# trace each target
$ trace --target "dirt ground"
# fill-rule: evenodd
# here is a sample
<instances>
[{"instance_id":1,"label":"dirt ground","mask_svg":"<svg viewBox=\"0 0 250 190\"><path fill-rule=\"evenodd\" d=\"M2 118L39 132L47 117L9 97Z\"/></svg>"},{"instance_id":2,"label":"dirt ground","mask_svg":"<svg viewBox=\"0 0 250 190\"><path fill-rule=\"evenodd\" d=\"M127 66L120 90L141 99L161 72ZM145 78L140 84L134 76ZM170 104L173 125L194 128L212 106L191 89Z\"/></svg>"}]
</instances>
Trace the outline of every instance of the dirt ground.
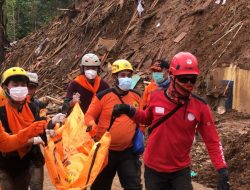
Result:
<instances>
[{"instance_id":1,"label":"dirt ground","mask_svg":"<svg viewBox=\"0 0 250 190\"><path fill-rule=\"evenodd\" d=\"M222 143L224 150L225 158L228 164L230 177L230 181L231 189L246 190L250 190L250 156L249 152L250 148L250 116L235 112L231 112L226 114L225 116L216 116L216 121L217 127ZM215 188L216 180L216 172L212 166L203 142L199 141L194 145L192 152L193 162L192 169L197 172L198 172L198 176L194 180L211 188Z\"/></svg>"},{"instance_id":2,"label":"dirt ground","mask_svg":"<svg viewBox=\"0 0 250 190\"><path fill-rule=\"evenodd\" d=\"M45 175L44 186L44 190L56 190L54 186L51 183L46 169ZM116 176L113 183L112 190L120 190L122 189L120 185L118 177ZM195 182L193 182L193 184L194 190L211 190L211 188L209 188L202 186L202 185ZM143 190L145 189L144 180L143 182ZM143 175L141 179L143 180Z\"/></svg>"}]
</instances>

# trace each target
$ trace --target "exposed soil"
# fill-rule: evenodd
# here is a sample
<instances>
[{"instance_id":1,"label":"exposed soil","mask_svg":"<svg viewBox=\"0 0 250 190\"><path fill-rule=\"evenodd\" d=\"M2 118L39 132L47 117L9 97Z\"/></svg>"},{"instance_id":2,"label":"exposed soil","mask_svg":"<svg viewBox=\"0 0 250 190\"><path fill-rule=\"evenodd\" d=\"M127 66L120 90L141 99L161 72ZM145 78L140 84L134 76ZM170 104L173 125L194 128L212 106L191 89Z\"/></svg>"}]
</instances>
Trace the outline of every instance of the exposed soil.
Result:
<instances>
[{"instance_id":1,"label":"exposed soil","mask_svg":"<svg viewBox=\"0 0 250 190\"><path fill-rule=\"evenodd\" d=\"M78 65L81 55L88 52L95 52L102 58L103 64L103 69L102 76L108 79L108 63L112 63L115 59L122 58L130 60L139 73L143 78L147 78L147 70L155 59L164 58L169 59L179 51L189 51L197 55L202 73L200 80L204 80L205 74L214 67L223 67L230 64L235 64L246 69L250 69L250 37L249 39L250 32L249 28L250 18L250 4L249 0L229 0L224 6L215 4L213 0L174 0L170 1L160 0L145 0L145 10L140 18L136 12L137 6L137 1L127 0L112 0L108 1L102 0L92 0L90 1L80 1L81 3L73 13L67 12L56 18L47 26L18 41L8 54L5 64L0 68L0 72L6 68L15 65L22 66L28 70L38 72L43 90L39 91L39 95L53 95L60 99L64 95L65 89L70 80L78 74ZM108 50L106 47L95 48L99 37L104 38L118 40L114 47ZM186 33L185 37L177 43L173 41L183 32ZM225 36L216 43L214 43L223 36Z\"/></svg>"},{"instance_id":2,"label":"exposed soil","mask_svg":"<svg viewBox=\"0 0 250 190\"><path fill-rule=\"evenodd\" d=\"M235 112L231 112L217 120L217 126L224 150L225 158L228 164L230 175L230 179L231 189L246 190L250 188L250 156L249 152L250 148L250 117L246 115L245 116ZM209 158L203 142L199 141L194 145L192 152L193 160L193 165L192 169L197 172L198 172L198 176L194 180L204 185L212 188L216 188L217 177L217 173L213 167Z\"/></svg>"}]
</instances>

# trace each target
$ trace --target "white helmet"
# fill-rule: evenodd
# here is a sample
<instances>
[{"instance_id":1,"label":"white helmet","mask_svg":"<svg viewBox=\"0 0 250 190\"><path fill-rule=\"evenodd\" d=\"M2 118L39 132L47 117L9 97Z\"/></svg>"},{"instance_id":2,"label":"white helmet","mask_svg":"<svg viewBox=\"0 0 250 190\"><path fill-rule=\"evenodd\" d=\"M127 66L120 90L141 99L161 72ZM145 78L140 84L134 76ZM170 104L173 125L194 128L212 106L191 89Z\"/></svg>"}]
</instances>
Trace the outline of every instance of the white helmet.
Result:
<instances>
[{"instance_id":1,"label":"white helmet","mask_svg":"<svg viewBox=\"0 0 250 190\"><path fill-rule=\"evenodd\" d=\"M31 83L34 83L38 85L38 77L37 73L27 72L29 79Z\"/></svg>"},{"instance_id":2,"label":"white helmet","mask_svg":"<svg viewBox=\"0 0 250 190\"><path fill-rule=\"evenodd\" d=\"M92 53L87 53L89 54L86 54L82 57L80 66L100 66L101 64L100 60L98 59L100 58L96 57L98 56Z\"/></svg>"}]
</instances>

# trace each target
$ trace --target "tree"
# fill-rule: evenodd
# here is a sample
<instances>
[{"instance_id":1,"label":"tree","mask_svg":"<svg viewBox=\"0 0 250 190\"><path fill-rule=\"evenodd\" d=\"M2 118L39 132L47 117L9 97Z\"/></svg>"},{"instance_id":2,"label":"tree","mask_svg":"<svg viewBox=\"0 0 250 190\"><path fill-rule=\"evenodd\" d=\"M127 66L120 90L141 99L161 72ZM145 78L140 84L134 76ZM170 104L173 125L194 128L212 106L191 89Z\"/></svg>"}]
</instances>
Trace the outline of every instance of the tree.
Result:
<instances>
[{"instance_id":1,"label":"tree","mask_svg":"<svg viewBox=\"0 0 250 190\"><path fill-rule=\"evenodd\" d=\"M3 14L3 8L4 0L0 0L0 64L3 61L5 56L4 55L4 51L5 35L4 21Z\"/></svg>"},{"instance_id":2,"label":"tree","mask_svg":"<svg viewBox=\"0 0 250 190\"><path fill-rule=\"evenodd\" d=\"M62 8L66 7L71 4L73 0L21 0L7 0L4 7L6 16L8 21L7 24L7 33L10 40L16 40L20 39L25 36L29 33L35 31L40 28L46 25L53 18L58 14L57 8Z\"/></svg>"}]
</instances>

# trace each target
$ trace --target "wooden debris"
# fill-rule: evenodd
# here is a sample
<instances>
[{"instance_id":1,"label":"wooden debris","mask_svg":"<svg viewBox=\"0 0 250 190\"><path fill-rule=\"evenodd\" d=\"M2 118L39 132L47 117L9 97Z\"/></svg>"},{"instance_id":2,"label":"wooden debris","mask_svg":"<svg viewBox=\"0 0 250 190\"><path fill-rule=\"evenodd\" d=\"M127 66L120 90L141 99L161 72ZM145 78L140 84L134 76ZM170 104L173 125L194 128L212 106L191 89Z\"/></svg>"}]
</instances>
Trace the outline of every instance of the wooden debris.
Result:
<instances>
[{"instance_id":1,"label":"wooden debris","mask_svg":"<svg viewBox=\"0 0 250 190\"><path fill-rule=\"evenodd\" d=\"M236 24L222 36L217 40L213 43L212 42L212 46L216 44L231 32L236 28L242 24L242 21L241 21Z\"/></svg>"},{"instance_id":2,"label":"wooden debris","mask_svg":"<svg viewBox=\"0 0 250 190\"><path fill-rule=\"evenodd\" d=\"M216 60L212 63L212 66L217 62L219 58L223 55L231 43L232 41L236 36L242 27L243 25L243 24L242 22L238 29L235 33L234 35L229 42L222 52L220 54Z\"/></svg>"},{"instance_id":3,"label":"wooden debris","mask_svg":"<svg viewBox=\"0 0 250 190\"><path fill-rule=\"evenodd\" d=\"M96 51L98 51L100 48L105 47L107 51L111 51L113 48L117 41L116 39L109 39L99 38L97 43L94 49Z\"/></svg>"},{"instance_id":4,"label":"wooden debris","mask_svg":"<svg viewBox=\"0 0 250 190\"><path fill-rule=\"evenodd\" d=\"M185 37L187 33L185 32L183 32L177 36L174 40L175 43L179 43L183 38L184 40L184 36Z\"/></svg>"},{"instance_id":5,"label":"wooden debris","mask_svg":"<svg viewBox=\"0 0 250 190\"><path fill-rule=\"evenodd\" d=\"M64 91L64 89L50 82L45 81L45 83L49 84L62 91Z\"/></svg>"},{"instance_id":6,"label":"wooden debris","mask_svg":"<svg viewBox=\"0 0 250 190\"><path fill-rule=\"evenodd\" d=\"M63 100L62 100L55 98L54 98L50 96L44 96L47 98L51 100L55 103L59 104L63 104Z\"/></svg>"},{"instance_id":7,"label":"wooden debris","mask_svg":"<svg viewBox=\"0 0 250 190\"><path fill-rule=\"evenodd\" d=\"M99 35L101 31L99 31L94 37L92 40L84 50L77 60L75 61L71 68L71 69L75 67L78 63L82 57L90 47L91 46L92 46L94 42Z\"/></svg>"}]
</instances>

